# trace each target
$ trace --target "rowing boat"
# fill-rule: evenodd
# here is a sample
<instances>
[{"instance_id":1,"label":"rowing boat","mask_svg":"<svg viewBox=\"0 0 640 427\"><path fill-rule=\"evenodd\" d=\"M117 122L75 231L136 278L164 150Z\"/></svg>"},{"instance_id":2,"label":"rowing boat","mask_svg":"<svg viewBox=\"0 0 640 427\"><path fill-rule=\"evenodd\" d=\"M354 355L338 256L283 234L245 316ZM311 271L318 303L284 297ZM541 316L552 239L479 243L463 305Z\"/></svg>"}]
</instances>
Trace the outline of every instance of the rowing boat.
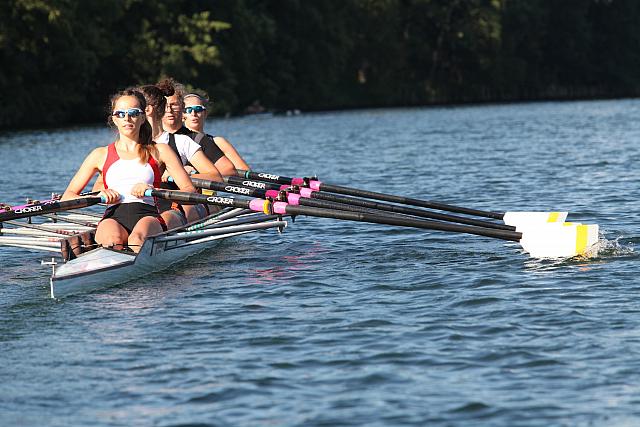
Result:
<instances>
[{"instance_id":1,"label":"rowing boat","mask_svg":"<svg viewBox=\"0 0 640 427\"><path fill-rule=\"evenodd\" d=\"M5 221L0 231L0 245L17 247L55 254L50 259L42 261L42 265L51 266L50 289L50 298L59 298L83 292L89 292L132 280L162 270L195 254L214 246L224 239L267 229L283 229L288 223L280 216L257 213L244 209L226 209L203 219L172 230L148 237L138 252L101 247L91 243L97 218L88 214L73 213L60 215L41 223Z\"/></svg>"},{"instance_id":2,"label":"rowing boat","mask_svg":"<svg viewBox=\"0 0 640 427\"><path fill-rule=\"evenodd\" d=\"M75 210L102 202L98 196L66 201L52 200L14 207L5 205L0 212L0 245L12 246L59 254L42 264L51 266L50 296L56 298L128 281L161 270L211 246L226 238L271 228L283 229L287 224L283 217L307 216L481 236L519 243L524 252L535 258L585 257L598 252L599 225L565 222L567 212L502 212L484 211L437 202L322 183L314 178L291 178L270 174L246 172L245 179L238 182L236 177L226 177L224 183L194 179L194 184L202 188L254 198L210 196L204 194L156 189L147 189L144 195L189 204L207 204L223 208L219 213L170 231L147 237L139 252L100 247L94 242L92 234L101 216ZM16 223L15 218L30 218L27 222ZM431 210L457 213L465 216L438 213ZM33 217L49 220L44 222L32 222Z\"/></svg>"}]
</instances>

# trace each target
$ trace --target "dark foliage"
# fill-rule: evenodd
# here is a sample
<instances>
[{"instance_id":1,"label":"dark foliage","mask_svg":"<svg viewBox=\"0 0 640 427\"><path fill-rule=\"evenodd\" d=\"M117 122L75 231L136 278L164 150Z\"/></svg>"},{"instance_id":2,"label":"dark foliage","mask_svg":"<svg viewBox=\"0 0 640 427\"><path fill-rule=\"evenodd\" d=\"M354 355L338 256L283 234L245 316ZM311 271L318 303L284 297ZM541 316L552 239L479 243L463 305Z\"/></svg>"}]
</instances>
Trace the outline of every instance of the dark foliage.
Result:
<instances>
[{"instance_id":1,"label":"dark foliage","mask_svg":"<svg viewBox=\"0 0 640 427\"><path fill-rule=\"evenodd\" d=\"M103 120L108 95L126 86L154 82L167 75L210 94L217 113L242 113L250 104L259 104L270 110L302 109L309 110L444 103L633 96L640 94L640 3L634 0L271 0L172 0L153 2L138 0L4 0L0 18L0 96L4 107L0 113L0 128L58 125Z\"/></svg>"}]
</instances>

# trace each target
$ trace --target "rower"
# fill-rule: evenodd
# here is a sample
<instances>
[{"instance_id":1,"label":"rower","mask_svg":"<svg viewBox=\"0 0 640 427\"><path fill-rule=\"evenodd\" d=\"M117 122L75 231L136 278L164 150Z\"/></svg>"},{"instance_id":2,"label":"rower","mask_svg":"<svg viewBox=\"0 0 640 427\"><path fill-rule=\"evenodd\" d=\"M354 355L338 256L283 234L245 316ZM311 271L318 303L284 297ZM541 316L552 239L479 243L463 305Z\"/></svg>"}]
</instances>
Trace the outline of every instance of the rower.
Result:
<instances>
[{"instance_id":1,"label":"rower","mask_svg":"<svg viewBox=\"0 0 640 427\"><path fill-rule=\"evenodd\" d=\"M109 205L96 230L95 239L99 244L116 249L124 249L126 245L135 252L139 251L147 236L157 234L166 230L166 224L160 214L153 198L144 196L145 191L158 185L161 181L162 171L166 169L180 189L190 192L197 192L177 155L165 144L156 144L152 138L152 128L144 116L147 105L144 95L136 89L128 89L114 95L111 99L111 114L108 122L118 130L117 140L108 146L95 148L86 158L70 182L61 199L66 200L78 198L81 192L96 173L102 173L104 181L104 188L100 193Z\"/></svg>"},{"instance_id":2,"label":"rower","mask_svg":"<svg viewBox=\"0 0 640 427\"><path fill-rule=\"evenodd\" d=\"M141 86L139 90L143 93L147 102L147 118L153 130L154 140L159 144L167 144L179 157L183 166L192 165L185 168L195 178L200 178L222 182L222 177L217 168L207 157L199 145L186 135L172 134L163 130L162 121L167 109L167 98L175 94L175 82L170 79L165 79L157 84ZM169 229L181 226L188 222L195 221L207 215L209 211L202 205L181 205L165 201L159 201L160 213L167 223ZM167 182L169 176L166 172L162 178L163 183L159 187L175 189L175 185Z\"/></svg>"},{"instance_id":3,"label":"rower","mask_svg":"<svg viewBox=\"0 0 640 427\"><path fill-rule=\"evenodd\" d=\"M210 147L217 147L233 164L235 170L250 170L249 166L230 142L225 138L221 136L214 136L206 133L204 129L206 120L208 115L208 108L209 100L206 95L195 93L190 93L183 96L184 110L183 123L184 127L197 134L191 137L201 144L206 154Z\"/></svg>"},{"instance_id":4,"label":"rower","mask_svg":"<svg viewBox=\"0 0 640 427\"><path fill-rule=\"evenodd\" d=\"M165 130L172 134L187 135L201 145L204 153L214 164L221 174L225 176L236 175L236 171L233 163L212 140L201 132L191 130L183 125L183 115L185 107L183 99L184 93L183 85L175 84L175 94L167 98L167 107L165 115L163 116L162 123Z\"/></svg>"}]
</instances>

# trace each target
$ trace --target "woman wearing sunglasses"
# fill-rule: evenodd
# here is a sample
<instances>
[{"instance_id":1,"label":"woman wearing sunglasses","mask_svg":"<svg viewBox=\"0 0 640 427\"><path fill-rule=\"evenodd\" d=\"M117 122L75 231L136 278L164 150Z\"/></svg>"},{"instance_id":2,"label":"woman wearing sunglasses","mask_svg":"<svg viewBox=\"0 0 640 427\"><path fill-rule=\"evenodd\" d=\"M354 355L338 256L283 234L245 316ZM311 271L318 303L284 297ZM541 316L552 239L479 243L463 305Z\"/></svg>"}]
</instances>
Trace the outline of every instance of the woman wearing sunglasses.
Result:
<instances>
[{"instance_id":1,"label":"woman wearing sunglasses","mask_svg":"<svg viewBox=\"0 0 640 427\"><path fill-rule=\"evenodd\" d=\"M202 147L203 152L216 167L222 175L236 175L235 166L213 142L209 142L204 134L189 129L183 126L183 115L185 107L183 100L184 92L182 85L176 83L175 88L175 94L167 98L167 106L165 114L163 117L162 122L164 129L171 134L178 135L185 135L191 138Z\"/></svg>"},{"instance_id":2,"label":"woman wearing sunglasses","mask_svg":"<svg viewBox=\"0 0 640 427\"><path fill-rule=\"evenodd\" d=\"M190 164L198 172L192 177L222 182L222 177L218 170L203 152L198 144L186 135L174 135L163 130L162 119L166 113L167 105L167 98L175 94L175 83L170 79L166 79L154 85L146 85L138 88L144 95L147 103L146 112L147 120L151 126L153 134L153 138L156 143L168 145L179 157L183 166ZM201 205L179 205L161 199L158 204L160 212L169 229L180 226L189 221L197 220L207 214L207 210ZM175 185L164 183L160 187L175 189ZM162 178L164 182L169 175L166 171Z\"/></svg>"},{"instance_id":3,"label":"woman wearing sunglasses","mask_svg":"<svg viewBox=\"0 0 640 427\"><path fill-rule=\"evenodd\" d=\"M112 96L110 107L109 124L117 129L118 135L116 141L108 146L94 149L86 158L72 179L63 195L62 200L77 198L87 184L96 173L102 173L105 188L100 192L109 205L96 230L95 239L101 246L122 249L127 246L137 253L146 237L166 230L166 225L159 213L154 198L144 197L144 190L159 185L164 168L170 173L181 190L191 192L196 190L178 158L167 144L155 144L152 138L152 129L145 116L146 101L142 93L134 89L127 89Z\"/></svg>"},{"instance_id":4,"label":"woman wearing sunglasses","mask_svg":"<svg viewBox=\"0 0 640 427\"><path fill-rule=\"evenodd\" d=\"M206 152L207 147L213 146L218 148L222 153L226 157L231 161L235 169L244 170L250 170L248 165L229 141L220 136L213 136L205 133L204 128L207 116L207 107L208 101L207 97L196 93L189 93L183 97L184 107L184 123L185 127L192 131L205 135L200 143Z\"/></svg>"}]
</instances>

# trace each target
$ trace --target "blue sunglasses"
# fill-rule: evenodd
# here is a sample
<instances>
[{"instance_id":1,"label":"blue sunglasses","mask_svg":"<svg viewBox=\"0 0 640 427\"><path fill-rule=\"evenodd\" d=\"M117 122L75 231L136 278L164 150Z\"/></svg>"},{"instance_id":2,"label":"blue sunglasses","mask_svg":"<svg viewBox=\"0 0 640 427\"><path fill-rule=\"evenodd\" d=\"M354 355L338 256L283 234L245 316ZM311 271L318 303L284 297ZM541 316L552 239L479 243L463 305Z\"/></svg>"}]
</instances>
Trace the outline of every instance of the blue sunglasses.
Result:
<instances>
[{"instance_id":1,"label":"blue sunglasses","mask_svg":"<svg viewBox=\"0 0 640 427\"><path fill-rule=\"evenodd\" d=\"M129 117L134 118L138 117L144 113L140 108L129 108L131 109L123 110L115 110L111 115L122 119L123 118L128 114Z\"/></svg>"},{"instance_id":2,"label":"blue sunglasses","mask_svg":"<svg viewBox=\"0 0 640 427\"><path fill-rule=\"evenodd\" d=\"M196 105L194 106L190 106L185 108L184 111L185 114L200 113L204 111L206 111L206 107L205 107L201 105Z\"/></svg>"}]
</instances>

